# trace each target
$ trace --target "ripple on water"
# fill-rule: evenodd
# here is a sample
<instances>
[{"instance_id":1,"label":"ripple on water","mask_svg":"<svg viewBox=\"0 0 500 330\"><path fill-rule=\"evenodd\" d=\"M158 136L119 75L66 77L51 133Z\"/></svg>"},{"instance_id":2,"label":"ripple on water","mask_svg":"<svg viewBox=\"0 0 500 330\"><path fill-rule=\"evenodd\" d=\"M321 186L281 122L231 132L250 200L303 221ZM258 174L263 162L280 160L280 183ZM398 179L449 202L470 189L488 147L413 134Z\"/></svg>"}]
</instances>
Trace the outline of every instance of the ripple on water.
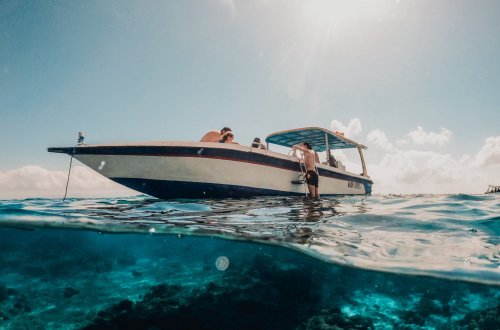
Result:
<instances>
[{"instance_id":1,"label":"ripple on water","mask_svg":"<svg viewBox=\"0 0 500 330\"><path fill-rule=\"evenodd\" d=\"M51 227L96 230L102 232L134 232L148 234L177 234L204 235L274 244L297 250L325 261L369 269L412 274L420 274L500 284L500 221L497 196L463 195L423 195L353 196L326 198L316 201L301 197L280 197L215 200L185 200L163 201L144 196L113 199L70 199L64 203L59 199L35 199L0 202L0 225L29 228L38 227Z\"/></svg>"},{"instance_id":2,"label":"ripple on water","mask_svg":"<svg viewBox=\"0 0 500 330\"><path fill-rule=\"evenodd\" d=\"M447 199L453 200L466 201L482 201L491 200L495 198L495 196L491 195L485 195L487 194L481 195L480 195L460 194L455 194L451 195L447 195Z\"/></svg>"}]
</instances>

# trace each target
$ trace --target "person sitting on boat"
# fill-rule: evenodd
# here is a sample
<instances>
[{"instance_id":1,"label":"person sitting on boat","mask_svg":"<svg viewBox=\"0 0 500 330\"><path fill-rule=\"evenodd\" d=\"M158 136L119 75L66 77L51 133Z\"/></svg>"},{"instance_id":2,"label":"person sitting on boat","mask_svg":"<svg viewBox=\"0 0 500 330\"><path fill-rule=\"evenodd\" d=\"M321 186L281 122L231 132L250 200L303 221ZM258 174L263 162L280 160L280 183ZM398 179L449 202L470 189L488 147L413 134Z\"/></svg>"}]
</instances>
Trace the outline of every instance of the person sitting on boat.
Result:
<instances>
[{"instance_id":1,"label":"person sitting on boat","mask_svg":"<svg viewBox=\"0 0 500 330\"><path fill-rule=\"evenodd\" d=\"M238 144L238 143L233 141L234 137L234 134L230 131L228 131L224 133L222 137L218 142L221 143L229 143Z\"/></svg>"},{"instance_id":2,"label":"person sitting on boat","mask_svg":"<svg viewBox=\"0 0 500 330\"><path fill-rule=\"evenodd\" d=\"M223 137L224 133L229 132L231 132L231 129L229 127L225 127L219 131L214 130L207 133L201 138L200 142L219 142Z\"/></svg>"},{"instance_id":3,"label":"person sitting on boat","mask_svg":"<svg viewBox=\"0 0 500 330\"><path fill-rule=\"evenodd\" d=\"M319 198L318 188L319 184L319 177L315 167L316 157L316 153L308 142L304 142L299 145L295 145L291 148L295 151L300 149L303 153L304 157L304 162L306 169L306 181L310 194L308 195L312 198Z\"/></svg>"},{"instance_id":4,"label":"person sitting on boat","mask_svg":"<svg viewBox=\"0 0 500 330\"><path fill-rule=\"evenodd\" d=\"M265 151L266 147L263 143L262 144L260 138L256 137L253 141L251 147L253 148L264 149Z\"/></svg>"},{"instance_id":5,"label":"person sitting on boat","mask_svg":"<svg viewBox=\"0 0 500 330\"><path fill-rule=\"evenodd\" d=\"M337 168L338 167L338 163L337 161L331 152L329 154L328 164L333 167Z\"/></svg>"}]
</instances>

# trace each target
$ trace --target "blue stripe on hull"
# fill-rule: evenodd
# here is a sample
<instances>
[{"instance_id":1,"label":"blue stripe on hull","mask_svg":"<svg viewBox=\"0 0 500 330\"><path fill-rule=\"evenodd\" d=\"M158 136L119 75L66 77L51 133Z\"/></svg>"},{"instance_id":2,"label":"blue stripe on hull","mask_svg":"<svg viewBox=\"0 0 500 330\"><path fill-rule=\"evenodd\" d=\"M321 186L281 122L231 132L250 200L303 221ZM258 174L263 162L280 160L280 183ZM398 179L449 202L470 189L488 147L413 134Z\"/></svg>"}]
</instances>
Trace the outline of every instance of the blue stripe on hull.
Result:
<instances>
[{"instance_id":1,"label":"blue stripe on hull","mask_svg":"<svg viewBox=\"0 0 500 330\"><path fill-rule=\"evenodd\" d=\"M177 181L158 180L131 178L110 178L114 181L137 191L162 199L170 199L183 198L188 199L211 198L245 198L259 196L304 196L306 193L298 193L258 188L243 186L221 184ZM365 191L371 191L371 184L367 188L365 183ZM324 193L323 196L329 196Z\"/></svg>"},{"instance_id":2,"label":"blue stripe on hull","mask_svg":"<svg viewBox=\"0 0 500 330\"><path fill-rule=\"evenodd\" d=\"M188 199L211 198L245 198L257 196L282 196L286 195L291 196L298 196L305 195L290 192L286 192L268 189L263 189L243 186L209 183L174 181L128 178L110 178L114 181L130 188L161 199L167 199L184 198Z\"/></svg>"}]
</instances>

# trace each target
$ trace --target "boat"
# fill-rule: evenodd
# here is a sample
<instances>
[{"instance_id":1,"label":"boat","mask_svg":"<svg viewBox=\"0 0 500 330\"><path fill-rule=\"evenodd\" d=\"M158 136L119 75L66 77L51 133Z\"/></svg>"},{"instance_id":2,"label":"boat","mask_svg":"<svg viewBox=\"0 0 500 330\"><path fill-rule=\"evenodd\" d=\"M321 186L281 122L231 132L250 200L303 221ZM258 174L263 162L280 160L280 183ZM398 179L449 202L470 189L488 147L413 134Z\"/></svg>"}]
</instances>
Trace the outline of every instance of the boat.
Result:
<instances>
[{"instance_id":1,"label":"boat","mask_svg":"<svg viewBox=\"0 0 500 330\"><path fill-rule=\"evenodd\" d=\"M500 193L500 185L489 185L487 191L486 190L485 194L491 194Z\"/></svg>"},{"instance_id":2,"label":"boat","mask_svg":"<svg viewBox=\"0 0 500 330\"><path fill-rule=\"evenodd\" d=\"M77 145L73 147L48 147L49 152L67 154L111 180L139 192L162 199L243 198L258 196L303 196L308 191L305 182L305 167L300 155L269 150L270 146L278 146L290 148L307 140L316 152L324 152L328 156L331 150L355 148L359 151L363 172L359 174L347 171L341 162L331 163L328 158L324 163L316 163L319 179L319 192L321 196L342 195L371 195L373 182L367 172L362 150L368 148L345 137L341 133L318 127L306 127L271 133L264 139L268 148L264 149L229 143L163 141L117 144L84 144L81 136Z\"/></svg>"}]
</instances>

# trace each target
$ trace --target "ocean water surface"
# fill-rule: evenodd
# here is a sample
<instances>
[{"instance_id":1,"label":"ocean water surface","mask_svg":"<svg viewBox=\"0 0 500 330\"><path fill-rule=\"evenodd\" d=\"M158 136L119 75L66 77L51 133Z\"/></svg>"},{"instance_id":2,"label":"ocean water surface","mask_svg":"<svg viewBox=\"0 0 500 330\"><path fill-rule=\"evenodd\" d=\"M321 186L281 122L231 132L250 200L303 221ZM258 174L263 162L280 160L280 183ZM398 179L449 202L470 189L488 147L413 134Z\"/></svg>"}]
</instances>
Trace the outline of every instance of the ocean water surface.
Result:
<instances>
[{"instance_id":1,"label":"ocean water surface","mask_svg":"<svg viewBox=\"0 0 500 330\"><path fill-rule=\"evenodd\" d=\"M0 328L5 329L498 329L500 324L500 195L389 195L377 196L323 198L317 201L299 197L267 197L247 199L163 201L145 196L105 199L33 199L0 201Z\"/></svg>"}]
</instances>

